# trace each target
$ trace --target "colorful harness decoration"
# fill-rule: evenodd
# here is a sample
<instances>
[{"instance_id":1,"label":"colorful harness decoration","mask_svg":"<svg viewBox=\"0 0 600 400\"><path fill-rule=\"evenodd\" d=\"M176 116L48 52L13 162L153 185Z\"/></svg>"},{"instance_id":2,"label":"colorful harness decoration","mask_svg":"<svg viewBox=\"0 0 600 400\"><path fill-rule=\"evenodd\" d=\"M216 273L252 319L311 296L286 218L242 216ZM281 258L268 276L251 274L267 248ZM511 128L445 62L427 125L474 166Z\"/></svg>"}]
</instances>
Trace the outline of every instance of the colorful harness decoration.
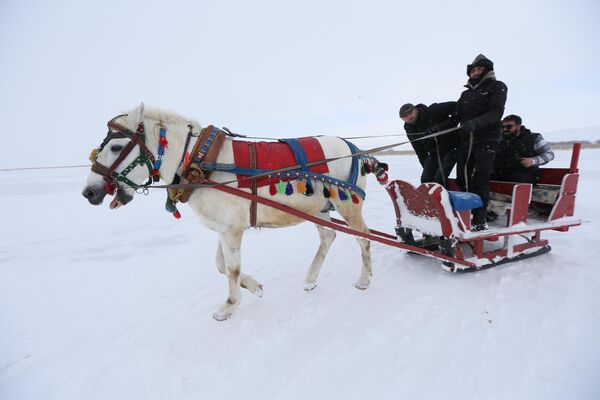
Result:
<instances>
[{"instance_id":1,"label":"colorful harness decoration","mask_svg":"<svg viewBox=\"0 0 600 400\"><path fill-rule=\"evenodd\" d=\"M357 185L358 175L373 172L381 165L374 157L364 154L352 157L350 175L347 181L328 176L329 169L319 141L314 136L295 139L282 139L277 142L259 142L231 140L235 163L229 164L217 163L216 160L227 133L213 126L209 126L201 130L200 136L191 153L186 153L191 135L191 126L186 142L186 147L180 161L181 173L176 175L172 183L177 184L201 183L207 181L210 174L215 171L237 174L238 188L250 188L253 195L257 195L257 187L269 186L270 196L281 195L290 196L295 193L300 193L310 197L314 194L317 183L321 185L322 194L326 198L352 202L358 205L366 196L364 190ZM165 209L179 219L181 215L176 206L177 202L187 202L194 188L184 189L169 189ZM165 149L168 145L166 130L161 126L159 135L159 146L152 176L155 181L160 177L160 169ZM251 226L256 226L256 201L251 201L250 216ZM361 152L356 146L346 140L352 154Z\"/></svg>"},{"instance_id":2,"label":"colorful harness decoration","mask_svg":"<svg viewBox=\"0 0 600 400\"><path fill-rule=\"evenodd\" d=\"M162 160L164 155L165 148L168 147L168 141L166 138L166 129L161 126L159 130L159 144L157 152L157 157L154 163L154 168L152 173L153 181L157 183L160 179L160 168L162 164Z\"/></svg>"},{"instance_id":3,"label":"colorful harness decoration","mask_svg":"<svg viewBox=\"0 0 600 400\"><path fill-rule=\"evenodd\" d=\"M366 155L352 158L351 174L347 182L325 175L329 171L326 163L319 164L309 167L305 165L311 162L323 160L325 158L319 142L314 136L296 139L282 139L278 142L257 142L233 141L233 145L235 164L201 163L202 168L208 171L218 171L238 174L238 187L250 187L252 181L256 181L258 187L269 185L269 193L273 196L279 194L288 196L298 192L308 196L314 195L314 183L321 182L324 198L338 198L343 201L352 201L356 204L366 196L364 190L357 186L358 174L364 175L371 170L376 161L373 157ZM256 149L256 167L250 167L250 152L248 148L253 145ZM300 166L292 171L268 173L271 171L293 166ZM354 155L360 150L350 142L346 142ZM247 179L257 175L262 175L254 179ZM294 186L291 181L297 181Z\"/></svg>"},{"instance_id":4,"label":"colorful harness decoration","mask_svg":"<svg viewBox=\"0 0 600 400\"><path fill-rule=\"evenodd\" d=\"M258 142L231 140L235 163L229 164L215 163L227 133L211 125L202 129L191 153L187 151L193 132L193 126L188 124L189 131L186 138L185 146L172 184L186 184L207 182L211 172L216 171L237 174L238 187L250 188L253 195L257 196L257 188L268 185L270 194L274 196L278 194L289 196L297 192L311 197L315 190L315 185L320 182L324 198L338 198L342 201L351 201L357 205L367 195L357 184L358 173L376 172L378 179L385 171L374 157L364 154L353 156L349 179L345 181L325 175L329 170L320 142L314 137L307 137L296 139L281 139L277 142ZM100 148L94 150L90 156L93 171L101 175L106 182L106 190L111 195L117 187L117 182L122 182L135 189L145 188L160 180L160 171L166 148L168 149L167 130L160 122L154 125L159 127L158 149L156 159L145 144L145 131L143 122L139 123L135 133L116 123L116 117L108 122L109 131ZM112 138L127 137L131 140L110 167L102 165L97 161L97 154ZM181 215L176 206L177 202L187 202L194 188L179 189L168 188L165 209L179 219ZM139 185L127 178L128 174L139 165L146 165L150 175L147 184ZM119 173L115 170L136 145L140 145L140 155ZM250 217L251 226L256 226L256 214L257 200L251 200ZM346 140L352 155L361 152L356 146Z\"/></svg>"}]
</instances>

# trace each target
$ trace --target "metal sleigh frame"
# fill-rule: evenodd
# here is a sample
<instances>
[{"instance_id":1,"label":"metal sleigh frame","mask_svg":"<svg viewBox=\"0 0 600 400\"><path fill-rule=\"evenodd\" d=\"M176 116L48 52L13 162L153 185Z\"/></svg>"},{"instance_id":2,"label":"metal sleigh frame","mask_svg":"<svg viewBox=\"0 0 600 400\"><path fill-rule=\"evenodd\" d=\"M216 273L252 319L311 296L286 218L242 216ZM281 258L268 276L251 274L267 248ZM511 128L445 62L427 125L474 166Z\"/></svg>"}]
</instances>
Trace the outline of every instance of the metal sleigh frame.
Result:
<instances>
[{"instance_id":1,"label":"metal sleigh frame","mask_svg":"<svg viewBox=\"0 0 600 400\"><path fill-rule=\"evenodd\" d=\"M497 224L482 232L470 232L470 210L454 211L445 188L435 183L425 183L416 188L407 182L400 180L391 181L386 188L392 200L396 215L396 235L373 230L366 234L350 228L342 221L334 218L327 221L276 202L229 186L215 186L214 188L288 213L322 226L440 260L444 269L453 272L475 271L550 252L549 240L541 238L542 231L552 230L566 232L572 227L581 225L582 221L573 215L579 175L577 165L582 144L577 143L573 145L570 168L540 168L539 183L534 187L530 184L492 181L490 185L491 201L502 206L503 214L499 216ZM408 243L402 240L402 233L406 228L434 238L433 246L425 246L424 240ZM451 179L449 187L456 189L456 183Z\"/></svg>"}]
</instances>

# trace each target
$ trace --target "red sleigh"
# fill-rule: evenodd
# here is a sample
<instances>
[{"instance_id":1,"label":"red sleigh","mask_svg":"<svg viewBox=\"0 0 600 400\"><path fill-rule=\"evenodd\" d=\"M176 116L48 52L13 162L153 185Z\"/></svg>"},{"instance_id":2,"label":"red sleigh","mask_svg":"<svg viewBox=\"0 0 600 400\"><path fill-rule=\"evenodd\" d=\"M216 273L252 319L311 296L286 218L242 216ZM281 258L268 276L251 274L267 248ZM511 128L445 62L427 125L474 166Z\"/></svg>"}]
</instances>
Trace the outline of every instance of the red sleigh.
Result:
<instances>
[{"instance_id":1,"label":"red sleigh","mask_svg":"<svg viewBox=\"0 0 600 400\"><path fill-rule=\"evenodd\" d=\"M541 239L542 231L553 230L565 232L571 227L580 225L582 221L574 216L575 201L579 176L577 167L581 144L574 144L570 168L540 168L539 183L534 186L530 184L492 181L490 187L490 205L499 215L498 219L490 225L490 229L474 233L470 229L471 212L468 198L466 204L455 200L456 194L435 183L425 183L416 188L409 183L401 180L392 181L387 188L394 204L398 237L407 244L419 249L414 252L445 259L442 264L451 271L469 271L487 268L500 264L546 253L551 250L547 239ZM412 232L419 232L424 237L413 241ZM456 183L451 179L449 187L457 189Z\"/></svg>"}]
</instances>

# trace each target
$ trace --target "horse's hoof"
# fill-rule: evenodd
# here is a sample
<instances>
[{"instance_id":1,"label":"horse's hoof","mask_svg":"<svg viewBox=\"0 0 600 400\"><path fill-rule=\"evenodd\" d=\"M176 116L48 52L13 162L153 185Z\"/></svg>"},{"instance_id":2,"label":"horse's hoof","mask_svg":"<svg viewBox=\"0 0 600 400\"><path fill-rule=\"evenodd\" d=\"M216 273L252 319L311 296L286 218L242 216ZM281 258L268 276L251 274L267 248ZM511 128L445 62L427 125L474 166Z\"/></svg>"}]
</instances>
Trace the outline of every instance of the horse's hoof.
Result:
<instances>
[{"instance_id":1,"label":"horse's hoof","mask_svg":"<svg viewBox=\"0 0 600 400\"><path fill-rule=\"evenodd\" d=\"M232 314L231 313L219 311L220 312L216 312L213 314L213 318L218 321L224 321L230 318Z\"/></svg>"},{"instance_id":2,"label":"horse's hoof","mask_svg":"<svg viewBox=\"0 0 600 400\"><path fill-rule=\"evenodd\" d=\"M305 283L304 286L304 291L308 292L311 291L316 288L317 285L316 282L311 282L313 283Z\"/></svg>"},{"instance_id":3,"label":"horse's hoof","mask_svg":"<svg viewBox=\"0 0 600 400\"><path fill-rule=\"evenodd\" d=\"M369 287L370 283L371 282L367 282L365 283L357 283L356 282L355 287L360 290L365 290Z\"/></svg>"},{"instance_id":4,"label":"horse's hoof","mask_svg":"<svg viewBox=\"0 0 600 400\"><path fill-rule=\"evenodd\" d=\"M263 295L263 288L262 284L258 284L256 290L255 289L254 294L258 296L258 297L262 297Z\"/></svg>"}]
</instances>

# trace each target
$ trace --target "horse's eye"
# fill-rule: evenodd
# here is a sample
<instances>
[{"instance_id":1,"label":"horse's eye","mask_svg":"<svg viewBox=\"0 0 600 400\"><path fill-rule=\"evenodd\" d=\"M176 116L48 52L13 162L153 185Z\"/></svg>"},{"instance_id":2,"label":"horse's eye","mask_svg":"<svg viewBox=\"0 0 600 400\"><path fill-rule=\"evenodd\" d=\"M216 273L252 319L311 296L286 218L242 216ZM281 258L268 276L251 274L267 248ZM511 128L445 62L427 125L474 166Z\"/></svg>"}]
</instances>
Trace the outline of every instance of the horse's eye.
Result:
<instances>
[{"instance_id":1,"label":"horse's eye","mask_svg":"<svg viewBox=\"0 0 600 400\"><path fill-rule=\"evenodd\" d=\"M121 145L112 145L111 147L111 151L114 152L120 152L123 148L123 146Z\"/></svg>"}]
</instances>

